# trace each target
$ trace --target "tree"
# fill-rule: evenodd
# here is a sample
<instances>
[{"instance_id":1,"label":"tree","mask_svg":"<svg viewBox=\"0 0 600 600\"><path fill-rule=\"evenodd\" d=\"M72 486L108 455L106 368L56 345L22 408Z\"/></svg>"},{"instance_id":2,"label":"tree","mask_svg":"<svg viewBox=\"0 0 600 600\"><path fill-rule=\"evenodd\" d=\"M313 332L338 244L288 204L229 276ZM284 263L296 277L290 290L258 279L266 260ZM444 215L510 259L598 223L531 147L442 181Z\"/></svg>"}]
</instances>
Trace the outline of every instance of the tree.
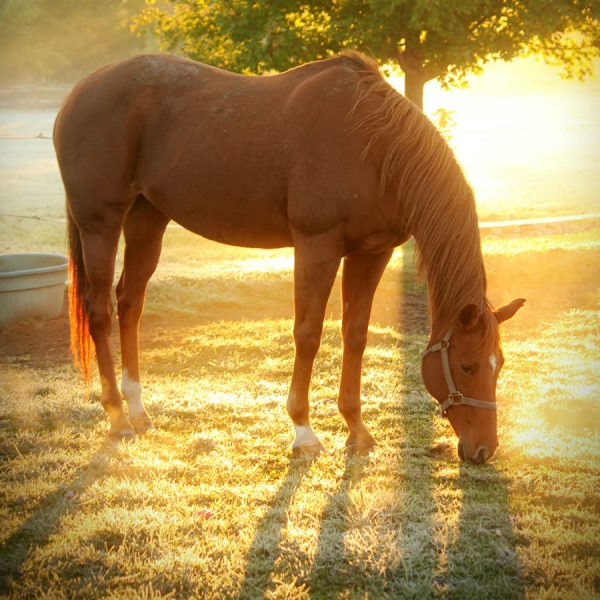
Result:
<instances>
[{"instance_id":1,"label":"tree","mask_svg":"<svg viewBox=\"0 0 600 600\"><path fill-rule=\"evenodd\" d=\"M424 84L436 78L443 87L464 85L469 72L480 73L486 61L509 60L528 54L539 54L549 62L562 65L565 76L583 78L591 74L593 58L599 55L598 21L599 7L597 0L358 0L311 1L171 0L162 8L153 0L147 0L147 7L135 21L136 30L150 29L160 38L163 49L180 51L189 56L221 67L243 72L260 72L285 69L309 60L320 58L349 47L366 51L380 61L402 69L405 75L405 95L422 109Z\"/></svg>"}]
</instances>

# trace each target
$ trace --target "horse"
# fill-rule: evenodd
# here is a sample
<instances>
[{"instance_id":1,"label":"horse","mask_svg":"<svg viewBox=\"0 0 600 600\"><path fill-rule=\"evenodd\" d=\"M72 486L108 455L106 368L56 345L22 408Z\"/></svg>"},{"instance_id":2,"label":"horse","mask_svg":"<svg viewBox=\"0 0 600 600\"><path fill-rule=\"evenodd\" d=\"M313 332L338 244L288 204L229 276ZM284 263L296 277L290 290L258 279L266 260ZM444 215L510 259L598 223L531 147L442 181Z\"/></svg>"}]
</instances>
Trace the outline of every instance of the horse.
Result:
<instances>
[{"instance_id":1,"label":"horse","mask_svg":"<svg viewBox=\"0 0 600 600\"><path fill-rule=\"evenodd\" d=\"M140 55L100 69L78 83L65 100L56 119L53 139L66 195L69 246L71 347L74 359L89 384L94 352L101 382L101 401L109 420L111 438L129 438L153 427L141 397L138 330L147 284L158 263L164 231L170 220L201 236L230 245L263 248L294 247L294 362L286 408L294 427L293 452L313 455L324 449L309 422L309 389L313 364L319 348L327 300L342 261L342 323L343 355L338 407L348 426L348 449L366 453L376 444L361 416L361 368L374 292L394 249L413 237L429 293L430 339L422 360L422 380L457 434L459 458L481 464L492 457L497 446L496 383L503 360L498 325L515 314L525 301L520 298L495 311L488 300L474 195L449 146L424 114L386 82L374 61L357 52L348 52L271 75L246 77L176 56ZM113 306L111 300L116 253L121 233L125 241L123 269L116 290L121 349L122 377L119 389L109 343Z\"/></svg>"}]
</instances>

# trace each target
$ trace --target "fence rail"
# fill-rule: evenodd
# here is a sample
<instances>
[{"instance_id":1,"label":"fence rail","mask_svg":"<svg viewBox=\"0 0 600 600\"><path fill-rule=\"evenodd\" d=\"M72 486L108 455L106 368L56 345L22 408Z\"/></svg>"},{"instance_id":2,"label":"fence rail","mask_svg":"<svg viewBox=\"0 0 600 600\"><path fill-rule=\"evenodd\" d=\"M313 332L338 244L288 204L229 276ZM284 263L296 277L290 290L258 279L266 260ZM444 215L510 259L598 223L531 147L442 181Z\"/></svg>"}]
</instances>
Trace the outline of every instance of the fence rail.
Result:
<instances>
[{"instance_id":1,"label":"fence rail","mask_svg":"<svg viewBox=\"0 0 600 600\"><path fill-rule=\"evenodd\" d=\"M479 228L483 230L490 229L516 228L543 225L566 224L583 221L587 221L600 220L600 213L587 213L587 214L537 218L527 219L516 219L496 221L485 221L479 222ZM66 223L66 217L56 217L32 215L26 215L0 212L0 217L6 217L18 219L27 219L52 222ZM182 226L175 223L170 223L167 228L178 229L184 229Z\"/></svg>"},{"instance_id":2,"label":"fence rail","mask_svg":"<svg viewBox=\"0 0 600 600\"><path fill-rule=\"evenodd\" d=\"M551 217L527 219L518 219L498 221L484 221L479 223L479 229L489 229L513 227L533 226L538 225L569 223L573 222L600 219L600 213L587 213L589 214L577 215L572 215L555 217Z\"/></svg>"}]
</instances>

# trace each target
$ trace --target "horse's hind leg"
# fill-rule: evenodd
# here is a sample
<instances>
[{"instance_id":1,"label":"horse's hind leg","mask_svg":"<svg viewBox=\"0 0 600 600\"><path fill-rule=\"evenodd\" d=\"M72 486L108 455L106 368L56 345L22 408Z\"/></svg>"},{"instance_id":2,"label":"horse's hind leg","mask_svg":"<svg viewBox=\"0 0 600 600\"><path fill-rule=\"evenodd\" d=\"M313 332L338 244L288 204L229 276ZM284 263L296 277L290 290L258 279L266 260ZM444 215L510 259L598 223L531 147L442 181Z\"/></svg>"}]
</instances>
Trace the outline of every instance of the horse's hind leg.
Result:
<instances>
[{"instance_id":1,"label":"horse's hind leg","mask_svg":"<svg viewBox=\"0 0 600 600\"><path fill-rule=\"evenodd\" d=\"M349 427L349 436L346 444L351 449L359 453L365 452L374 446L374 440L362 422L360 393L362 361L367 339L368 326L374 293L393 251L391 249L375 255L363 255L349 256L344 259L342 282L342 296L343 312L342 331L344 344L341 382L338 400L338 406Z\"/></svg>"},{"instance_id":2,"label":"horse's hind leg","mask_svg":"<svg viewBox=\"0 0 600 600\"><path fill-rule=\"evenodd\" d=\"M162 245L162 238L169 219L162 214L140 195L127 215L124 226L125 247L123 272L117 286L118 314L121 343L122 371L121 390L128 404L129 418L137 433L143 433L152 427L152 422L143 405L139 368L139 323L143 308L146 286L158 263Z\"/></svg>"},{"instance_id":3,"label":"horse's hind leg","mask_svg":"<svg viewBox=\"0 0 600 600\"><path fill-rule=\"evenodd\" d=\"M111 426L110 435L115 438L133 437L134 433L133 429L123 410L122 398L117 386L113 359L109 342L111 327L112 304L111 299L115 260L123 219L124 207L119 207L108 211L102 218L86 219L94 224L85 228L80 228L81 242L88 286L85 299L89 321L89 331L95 347L102 390L101 402L109 418Z\"/></svg>"}]
</instances>

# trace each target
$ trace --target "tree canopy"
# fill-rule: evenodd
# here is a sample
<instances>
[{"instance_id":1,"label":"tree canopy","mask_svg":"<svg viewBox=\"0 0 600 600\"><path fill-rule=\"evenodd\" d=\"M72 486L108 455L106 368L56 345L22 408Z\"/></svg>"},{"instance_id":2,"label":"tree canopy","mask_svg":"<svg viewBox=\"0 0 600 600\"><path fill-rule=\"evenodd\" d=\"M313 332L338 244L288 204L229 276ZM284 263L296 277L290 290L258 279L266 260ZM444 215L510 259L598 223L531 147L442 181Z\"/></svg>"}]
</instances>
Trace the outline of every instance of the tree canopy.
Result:
<instances>
[{"instance_id":1,"label":"tree canopy","mask_svg":"<svg viewBox=\"0 0 600 600\"><path fill-rule=\"evenodd\" d=\"M285 69L349 48L359 49L405 72L405 94L422 108L423 84L435 78L445 87L464 85L469 72L480 72L486 62L493 60L509 61L518 56L537 53L550 63L562 65L565 76L583 78L591 74L593 58L599 55L598 21L599 7L597 0L348 0L321 1L283 0L276 2L264 0L169 0L160 4L153 0L147 0L146 9L133 21L136 31L150 30L159 37L163 49L181 52L195 59L240 72L253 73Z\"/></svg>"}]
</instances>

